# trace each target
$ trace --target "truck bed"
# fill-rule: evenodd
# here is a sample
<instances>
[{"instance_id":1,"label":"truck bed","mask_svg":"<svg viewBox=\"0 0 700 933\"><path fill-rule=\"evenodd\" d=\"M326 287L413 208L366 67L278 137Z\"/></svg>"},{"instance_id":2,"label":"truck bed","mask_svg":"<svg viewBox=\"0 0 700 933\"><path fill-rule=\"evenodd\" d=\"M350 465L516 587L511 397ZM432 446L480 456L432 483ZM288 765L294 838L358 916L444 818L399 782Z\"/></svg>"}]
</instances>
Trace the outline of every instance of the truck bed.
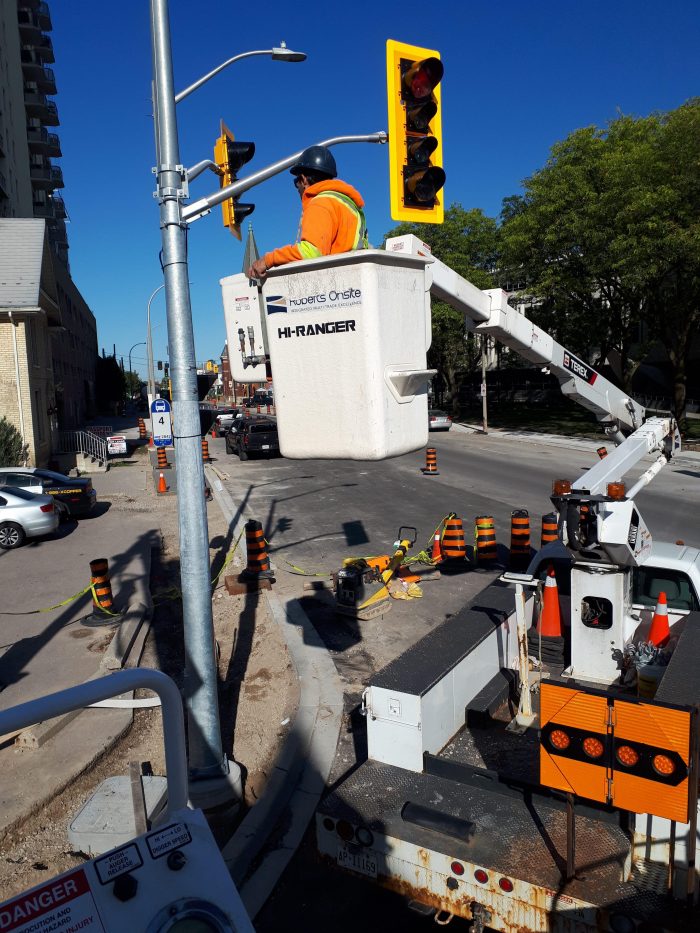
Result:
<instances>
[{"instance_id":1,"label":"truck bed","mask_svg":"<svg viewBox=\"0 0 700 933\"><path fill-rule=\"evenodd\" d=\"M680 905L669 902L665 894L666 875L664 867L641 863L630 881L622 882L625 867L629 865L630 842L613 815L576 806L576 878L567 884L561 879L566 861L566 808L560 801L498 784L497 776L483 776L486 789L455 779L454 771L449 777L431 773L416 773L368 760L323 801L319 809L322 816L364 824L373 832L484 867L509 877L542 887L556 897L567 897L609 908L652 922L662 923L665 929L686 930L688 922L697 922L697 912L691 920ZM470 840L416 825L401 816L407 802L439 811L457 820L473 823L475 828ZM480 781L472 774L471 781Z\"/></svg>"}]
</instances>

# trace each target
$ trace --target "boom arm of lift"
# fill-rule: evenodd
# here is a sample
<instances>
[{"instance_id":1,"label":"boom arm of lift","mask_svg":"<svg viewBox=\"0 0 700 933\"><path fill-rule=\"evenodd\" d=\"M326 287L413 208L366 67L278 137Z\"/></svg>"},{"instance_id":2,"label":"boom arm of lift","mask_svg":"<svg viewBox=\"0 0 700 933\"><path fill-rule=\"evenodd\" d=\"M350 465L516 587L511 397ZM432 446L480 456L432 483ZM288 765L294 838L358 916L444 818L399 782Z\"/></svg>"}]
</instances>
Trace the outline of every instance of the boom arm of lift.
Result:
<instances>
[{"instance_id":1,"label":"boom arm of lift","mask_svg":"<svg viewBox=\"0 0 700 933\"><path fill-rule=\"evenodd\" d=\"M548 368L557 378L563 393L594 413L609 438L618 447L572 484L572 493L554 500L562 516L571 549L590 558L602 550L608 560L628 565L640 563L650 550L651 538L632 502L634 497L680 448L680 436L673 418L652 418L646 421L644 408L556 341L548 334L508 304L507 295L502 289L481 290L430 254L430 249L413 235L388 239L385 249L428 256L432 259L426 267L426 287L431 295L464 314L467 328L473 332L490 335L531 362ZM656 452L657 458L621 501L611 502L606 495L608 483L620 480L647 455ZM585 529L577 527L584 501L588 508Z\"/></svg>"}]
</instances>

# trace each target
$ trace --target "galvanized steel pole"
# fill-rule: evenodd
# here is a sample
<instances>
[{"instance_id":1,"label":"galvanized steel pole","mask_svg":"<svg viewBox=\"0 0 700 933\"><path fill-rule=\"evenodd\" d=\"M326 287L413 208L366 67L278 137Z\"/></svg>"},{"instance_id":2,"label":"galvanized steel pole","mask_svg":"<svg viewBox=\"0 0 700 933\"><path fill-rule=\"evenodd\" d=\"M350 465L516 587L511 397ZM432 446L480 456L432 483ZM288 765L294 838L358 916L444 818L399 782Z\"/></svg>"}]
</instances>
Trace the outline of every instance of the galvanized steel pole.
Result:
<instances>
[{"instance_id":1,"label":"galvanized steel pole","mask_svg":"<svg viewBox=\"0 0 700 933\"><path fill-rule=\"evenodd\" d=\"M154 110L157 134L157 191L159 203L173 400L177 462L181 589L183 605L185 653L185 699L187 711L190 781L227 778L229 769L222 748L219 714L211 597L208 527L204 494L205 482L202 457L194 340L190 300L186 246L186 225L181 216L181 200L185 196L184 169L180 162L168 8L168 0L151 0L151 21L154 63Z\"/></svg>"}]
</instances>

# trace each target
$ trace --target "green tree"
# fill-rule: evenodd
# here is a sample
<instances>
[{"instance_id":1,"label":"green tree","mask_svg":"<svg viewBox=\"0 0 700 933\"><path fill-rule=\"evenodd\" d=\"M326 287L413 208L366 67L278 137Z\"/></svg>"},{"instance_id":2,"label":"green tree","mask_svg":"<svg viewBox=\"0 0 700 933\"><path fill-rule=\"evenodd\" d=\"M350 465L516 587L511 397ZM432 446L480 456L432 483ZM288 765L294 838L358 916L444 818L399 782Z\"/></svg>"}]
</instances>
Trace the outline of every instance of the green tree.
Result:
<instances>
[{"instance_id":1,"label":"green tree","mask_svg":"<svg viewBox=\"0 0 700 933\"><path fill-rule=\"evenodd\" d=\"M98 407L102 410L107 410L116 403L121 402L124 397L125 389L125 377L114 356L98 357L96 368L96 396Z\"/></svg>"},{"instance_id":2,"label":"green tree","mask_svg":"<svg viewBox=\"0 0 700 933\"><path fill-rule=\"evenodd\" d=\"M660 339L668 354L674 374L676 416L681 418L685 405L685 375L691 339L698 323L700 268L699 232L700 184L698 165L700 146L700 100L694 99L675 111L638 118L620 116L605 128L581 128L553 147L547 164L524 182L524 194L504 201L501 232L502 269L510 278L527 277L526 294L536 299L531 317L566 345L584 355L595 351L599 361L617 358L623 385L629 389L631 378L648 345L640 340L640 325L646 324L649 338Z\"/></svg>"},{"instance_id":3,"label":"green tree","mask_svg":"<svg viewBox=\"0 0 700 933\"><path fill-rule=\"evenodd\" d=\"M143 383L137 372L130 371L125 371L124 375L125 391L128 398L132 398L139 395Z\"/></svg>"},{"instance_id":4,"label":"green tree","mask_svg":"<svg viewBox=\"0 0 700 933\"><path fill-rule=\"evenodd\" d=\"M0 467L20 466L26 461L27 453L27 447L23 442L22 437L16 427L3 416L0 419Z\"/></svg>"},{"instance_id":5,"label":"green tree","mask_svg":"<svg viewBox=\"0 0 700 933\"><path fill-rule=\"evenodd\" d=\"M466 210L456 202L445 213L445 222L441 225L403 223L390 231L386 237L413 234L430 246L433 254L461 275L480 288L494 287L495 282L494 271L496 266L498 235L496 220L488 217L479 209ZM438 301L432 301L432 343L428 353L428 365L438 371L438 380L445 388L448 408L454 406L458 388L458 375L473 368L478 357L478 349L473 340L467 340L463 315L446 304Z\"/></svg>"}]
</instances>

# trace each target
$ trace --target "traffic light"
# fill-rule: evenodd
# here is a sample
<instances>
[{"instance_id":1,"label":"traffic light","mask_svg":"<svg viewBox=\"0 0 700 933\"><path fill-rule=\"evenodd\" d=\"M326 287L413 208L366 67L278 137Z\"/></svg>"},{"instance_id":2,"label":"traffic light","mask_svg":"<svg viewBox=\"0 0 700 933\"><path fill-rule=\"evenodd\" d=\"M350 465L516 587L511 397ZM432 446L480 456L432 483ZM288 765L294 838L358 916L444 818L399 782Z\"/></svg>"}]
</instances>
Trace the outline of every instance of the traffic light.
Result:
<instances>
[{"instance_id":1,"label":"traffic light","mask_svg":"<svg viewBox=\"0 0 700 933\"><path fill-rule=\"evenodd\" d=\"M157 363L157 367L158 371L162 371L163 369L163 362L160 360L158 360Z\"/></svg>"},{"instance_id":2,"label":"traffic light","mask_svg":"<svg viewBox=\"0 0 700 933\"><path fill-rule=\"evenodd\" d=\"M394 40L387 40L387 78L391 214L393 219L423 223L442 223L444 218L444 205L439 193L444 185L446 176L442 166L440 82L445 72L438 52L398 42Z\"/></svg>"},{"instance_id":3,"label":"traffic light","mask_svg":"<svg viewBox=\"0 0 700 933\"><path fill-rule=\"evenodd\" d=\"M255 143L236 141L233 135L221 120L220 127L220 135L215 142L214 153L214 160L220 170L220 184L222 188L231 184L237 179L237 172L248 162L253 158L255 151ZM223 224L241 241L240 223L254 211L255 205L242 203L231 197L222 203Z\"/></svg>"}]
</instances>

